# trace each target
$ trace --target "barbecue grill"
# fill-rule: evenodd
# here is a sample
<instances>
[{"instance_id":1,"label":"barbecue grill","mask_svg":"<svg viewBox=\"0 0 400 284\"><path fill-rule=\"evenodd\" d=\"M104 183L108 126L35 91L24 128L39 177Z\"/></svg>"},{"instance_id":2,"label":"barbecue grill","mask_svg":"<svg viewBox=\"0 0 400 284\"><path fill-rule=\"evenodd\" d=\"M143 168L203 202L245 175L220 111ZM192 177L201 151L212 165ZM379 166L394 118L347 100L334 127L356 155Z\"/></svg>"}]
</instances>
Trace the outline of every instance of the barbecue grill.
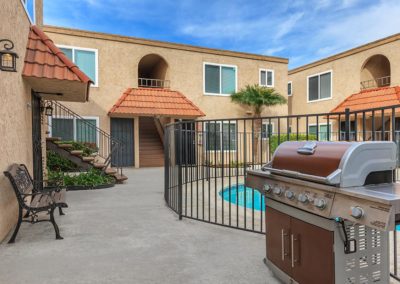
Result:
<instances>
[{"instance_id":1,"label":"barbecue grill","mask_svg":"<svg viewBox=\"0 0 400 284\"><path fill-rule=\"evenodd\" d=\"M389 283L389 248L388 241L389 231L395 229L396 217L400 215L400 184L394 182L394 175L396 167L396 144L391 142L284 142L277 148L271 161L259 170L248 171L246 185L258 190L265 196L266 212L266 242L267 250L265 262L284 283L316 284L327 283L354 284L359 283Z\"/></svg>"}]
</instances>

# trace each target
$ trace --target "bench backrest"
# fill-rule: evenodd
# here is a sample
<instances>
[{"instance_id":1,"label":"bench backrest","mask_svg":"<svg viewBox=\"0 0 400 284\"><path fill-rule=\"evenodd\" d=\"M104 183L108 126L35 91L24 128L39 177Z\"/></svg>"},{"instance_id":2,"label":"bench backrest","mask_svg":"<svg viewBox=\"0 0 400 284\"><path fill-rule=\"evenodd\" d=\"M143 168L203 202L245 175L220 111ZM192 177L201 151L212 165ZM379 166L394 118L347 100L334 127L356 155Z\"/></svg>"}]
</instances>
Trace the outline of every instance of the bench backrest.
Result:
<instances>
[{"instance_id":1,"label":"bench backrest","mask_svg":"<svg viewBox=\"0 0 400 284\"><path fill-rule=\"evenodd\" d=\"M13 187L15 193L19 202L23 204L25 203L22 195L25 194L31 194L34 188L33 181L28 171L26 166L22 164L21 165L17 164L13 164L9 166L9 168L4 173L5 175L10 181Z\"/></svg>"}]
</instances>

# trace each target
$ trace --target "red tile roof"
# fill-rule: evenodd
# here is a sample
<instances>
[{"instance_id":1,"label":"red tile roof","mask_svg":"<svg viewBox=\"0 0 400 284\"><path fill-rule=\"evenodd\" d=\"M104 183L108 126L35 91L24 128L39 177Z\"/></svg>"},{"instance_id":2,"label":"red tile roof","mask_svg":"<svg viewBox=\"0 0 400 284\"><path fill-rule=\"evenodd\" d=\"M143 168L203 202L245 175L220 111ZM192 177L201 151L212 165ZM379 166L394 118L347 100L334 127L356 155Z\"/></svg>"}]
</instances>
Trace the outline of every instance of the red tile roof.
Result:
<instances>
[{"instance_id":1,"label":"red tile roof","mask_svg":"<svg viewBox=\"0 0 400 284\"><path fill-rule=\"evenodd\" d=\"M111 109L108 114L136 115L147 116L156 116L156 115L172 117L195 117L206 116L203 112L180 92L167 89L149 88L128 88Z\"/></svg>"},{"instance_id":2,"label":"red tile roof","mask_svg":"<svg viewBox=\"0 0 400 284\"><path fill-rule=\"evenodd\" d=\"M28 77L32 77L63 80L76 81L88 84L93 83L90 78L86 75L72 62L64 54L39 28L31 25L25 58L25 62L22 75Z\"/></svg>"},{"instance_id":3,"label":"red tile roof","mask_svg":"<svg viewBox=\"0 0 400 284\"><path fill-rule=\"evenodd\" d=\"M344 112L347 107L352 111L356 111L374 108L387 107L389 106L400 105L400 86L393 87L384 87L365 90L355 94L353 94L348 97L330 112Z\"/></svg>"}]
</instances>

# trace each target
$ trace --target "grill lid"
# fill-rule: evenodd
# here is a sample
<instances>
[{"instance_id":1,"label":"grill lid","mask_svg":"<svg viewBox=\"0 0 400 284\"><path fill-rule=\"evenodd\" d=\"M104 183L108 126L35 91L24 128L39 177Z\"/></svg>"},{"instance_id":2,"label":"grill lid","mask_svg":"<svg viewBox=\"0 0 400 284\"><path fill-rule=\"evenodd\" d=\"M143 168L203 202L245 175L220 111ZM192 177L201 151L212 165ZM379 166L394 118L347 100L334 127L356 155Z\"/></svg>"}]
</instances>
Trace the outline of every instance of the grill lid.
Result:
<instances>
[{"instance_id":1,"label":"grill lid","mask_svg":"<svg viewBox=\"0 0 400 284\"><path fill-rule=\"evenodd\" d=\"M385 177L386 173L395 169L396 165L396 144L392 142L317 142L311 141L299 142L285 142L280 145L275 152L271 162L263 167L263 171L269 171L273 173L333 185L337 185L341 187L361 186L367 183L379 183L383 181L391 180L390 177L382 179L382 173Z\"/></svg>"}]
</instances>

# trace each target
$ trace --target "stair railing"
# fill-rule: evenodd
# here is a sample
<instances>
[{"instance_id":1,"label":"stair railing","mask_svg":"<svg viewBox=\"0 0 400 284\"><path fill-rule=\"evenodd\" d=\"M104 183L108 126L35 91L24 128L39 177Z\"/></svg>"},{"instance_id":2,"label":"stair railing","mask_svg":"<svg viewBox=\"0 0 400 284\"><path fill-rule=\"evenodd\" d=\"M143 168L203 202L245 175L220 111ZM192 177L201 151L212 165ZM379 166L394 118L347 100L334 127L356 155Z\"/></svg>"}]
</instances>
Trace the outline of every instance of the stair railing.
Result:
<instances>
[{"instance_id":1,"label":"stair railing","mask_svg":"<svg viewBox=\"0 0 400 284\"><path fill-rule=\"evenodd\" d=\"M56 101L46 100L44 106L52 108L52 116L48 117L49 134L53 137L60 137L65 141L72 141L81 142L85 144L96 151L96 156L100 157L105 165L103 172L110 166L116 169L118 174L122 175L122 171L123 143L120 141L114 138L108 133L98 127L97 124L98 118L92 117L82 117L67 107Z\"/></svg>"}]
</instances>

